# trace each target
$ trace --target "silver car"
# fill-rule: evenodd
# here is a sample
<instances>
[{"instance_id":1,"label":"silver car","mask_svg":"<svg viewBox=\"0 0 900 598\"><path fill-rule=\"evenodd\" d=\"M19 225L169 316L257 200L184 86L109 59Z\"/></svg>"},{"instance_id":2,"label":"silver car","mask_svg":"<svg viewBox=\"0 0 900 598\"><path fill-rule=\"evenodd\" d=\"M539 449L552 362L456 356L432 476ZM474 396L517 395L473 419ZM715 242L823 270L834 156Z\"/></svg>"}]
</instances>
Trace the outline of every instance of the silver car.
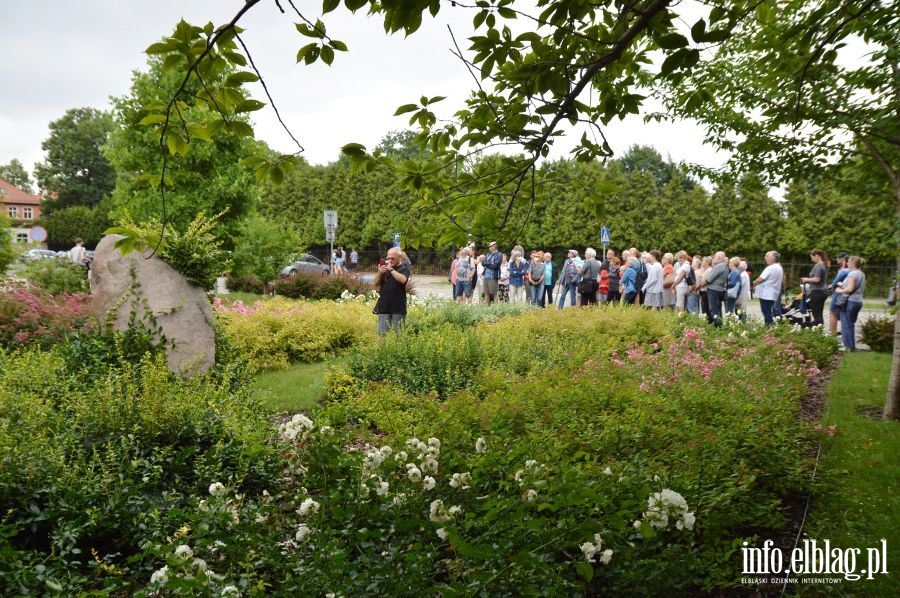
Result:
<instances>
[{"instance_id":1,"label":"silver car","mask_svg":"<svg viewBox=\"0 0 900 598\"><path fill-rule=\"evenodd\" d=\"M64 259L68 257L68 252L59 252L42 249L30 249L19 255L19 260L23 262L29 262L50 259Z\"/></svg>"},{"instance_id":2,"label":"silver car","mask_svg":"<svg viewBox=\"0 0 900 598\"><path fill-rule=\"evenodd\" d=\"M281 277L293 277L297 275L318 276L325 276L330 274L330 267L314 256L309 254L303 254L280 272Z\"/></svg>"}]
</instances>

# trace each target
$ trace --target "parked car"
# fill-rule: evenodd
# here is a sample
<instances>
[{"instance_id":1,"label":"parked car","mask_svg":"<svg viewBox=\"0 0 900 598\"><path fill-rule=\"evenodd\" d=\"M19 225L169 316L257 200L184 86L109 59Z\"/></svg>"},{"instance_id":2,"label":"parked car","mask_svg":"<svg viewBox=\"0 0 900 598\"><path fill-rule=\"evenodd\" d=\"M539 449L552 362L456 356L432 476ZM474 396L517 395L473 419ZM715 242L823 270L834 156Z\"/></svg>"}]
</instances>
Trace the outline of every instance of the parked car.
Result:
<instances>
[{"instance_id":1,"label":"parked car","mask_svg":"<svg viewBox=\"0 0 900 598\"><path fill-rule=\"evenodd\" d=\"M292 277L299 274L311 276L319 275L324 276L329 275L330 271L329 266L314 256L309 254L303 254L280 272L281 277Z\"/></svg>"},{"instance_id":2,"label":"parked car","mask_svg":"<svg viewBox=\"0 0 900 598\"><path fill-rule=\"evenodd\" d=\"M19 260L26 263L34 261L52 259L61 259L68 256L68 252L59 252L43 249L30 249L19 255Z\"/></svg>"}]
</instances>

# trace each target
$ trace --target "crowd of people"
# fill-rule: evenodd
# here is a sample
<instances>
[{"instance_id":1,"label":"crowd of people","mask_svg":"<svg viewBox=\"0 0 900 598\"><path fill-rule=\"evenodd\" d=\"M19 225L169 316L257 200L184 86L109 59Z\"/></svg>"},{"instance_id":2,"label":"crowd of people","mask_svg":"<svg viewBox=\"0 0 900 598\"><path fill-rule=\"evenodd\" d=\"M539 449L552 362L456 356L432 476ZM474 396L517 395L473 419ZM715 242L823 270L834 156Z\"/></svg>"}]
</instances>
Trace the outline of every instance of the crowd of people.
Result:
<instances>
[{"instance_id":1,"label":"crowd of people","mask_svg":"<svg viewBox=\"0 0 900 598\"><path fill-rule=\"evenodd\" d=\"M578 250L570 249L562 266L555 266L552 253L536 250L526 256L524 248L517 245L507 254L501 253L496 242L490 242L487 253L477 254L473 243L461 249L452 263L450 276L454 299L459 302L505 302L563 309L567 299L571 306L585 306L618 302L657 309L670 309L704 315L718 327L727 313L744 320L751 297L757 296L765 324L770 325L781 315L787 283L777 250L765 253L766 267L753 279L746 258L728 255L720 250L711 256L691 255L682 250L674 254L630 248L619 252L610 248L600 261L594 248L586 248L583 259ZM828 332L835 335L839 321L845 350L855 350L854 332L865 286L864 259L841 252L836 257L838 270L829 283L830 258L826 252L816 248L809 253L812 264L809 274L799 279L802 289L801 310L811 315L803 324L825 328L824 308L830 293Z\"/></svg>"}]
</instances>

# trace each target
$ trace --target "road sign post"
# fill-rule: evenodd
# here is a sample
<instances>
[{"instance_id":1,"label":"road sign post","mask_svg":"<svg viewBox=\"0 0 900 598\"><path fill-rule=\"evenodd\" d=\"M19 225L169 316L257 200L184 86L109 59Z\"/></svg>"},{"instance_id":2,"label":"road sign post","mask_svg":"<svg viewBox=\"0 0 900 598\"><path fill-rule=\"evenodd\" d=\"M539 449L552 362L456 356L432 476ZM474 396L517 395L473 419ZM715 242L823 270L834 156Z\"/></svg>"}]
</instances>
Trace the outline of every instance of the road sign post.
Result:
<instances>
[{"instance_id":1,"label":"road sign post","mask_svg":"<svg viewBox=\"0 0 900 598\"><path fill-rule=\"evenodd\" d=\"M610 231L608 227L602 226L600 232L600 237L604 259L606 254L607 246L611 243L610 238Z\"/></svg>"},{"instance_id":2,"label":"road sign post","mask_svg":"<svg viewBox=\"0 0 900 598\"><path fill-rule=\"evenodd\" d=\"M337 211L331 210L324 210L324 223L326 235L326 240L330 245L329 264L331 264L334 258L334 247L335 235L338 224L338 215Z\"/></svg>"},{"instance_id":3,"label":"road sign post","mask_svg":"<svg viewBox=\"0 0 900 598\"><path fill-rule=\"evenodd\" d=\"M399 232L395 232L394 234L393 232L393 247L400 247L400 238L401 236Z\"/></svg>"}]
</instances>

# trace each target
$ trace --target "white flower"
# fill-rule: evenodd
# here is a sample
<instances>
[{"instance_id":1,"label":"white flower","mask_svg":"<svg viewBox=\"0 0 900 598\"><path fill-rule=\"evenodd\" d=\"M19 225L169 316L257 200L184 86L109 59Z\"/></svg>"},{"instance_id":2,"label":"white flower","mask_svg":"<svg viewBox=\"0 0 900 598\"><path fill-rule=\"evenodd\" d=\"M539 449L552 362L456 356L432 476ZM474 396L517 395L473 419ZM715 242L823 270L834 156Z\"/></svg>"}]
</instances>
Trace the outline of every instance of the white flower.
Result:
<instances>
[{"instance_id":1,"label":"white flower","mask_svg":"<svg viewBox=\"0 0 900 598\"><path fill-rule=\"evenodd\" d=\"M382 452L382 451L376 448L368 450L364 459L364 468L368 470L373 470L378 468L383 462L386 456Z\"/></svg>"},{"instance_id":2,"label":"white flower","mask_svg":"<svg viewBox=\"0 0 900 598\"><path fill-rule=\"evenodd\" d=\"M528 489L524 497L526 502L532 502L537 499L538 495L537 491L533 489Z\"/></svg>"},{"instance_id":3,"label":"white flower","mask_svg":"<svg viewBox=\"0 0 900 598\"><path fill-rule=\"evenodd\" d=\"M402 463L406 462L408 458L406 451L402 451L398 451L394 458L397 462Z\"/></svg>"},{"instance_id":4,"label":"white flower","mask_svg":"<svg viewBox=\"0 0 900 598\"><path fill-rule=\"evenodd\" d=\"M325 425L325 426L320 427L319 431L322 436L332 436L334 435L334 431L332 427L330 426Z\"/></svg>"},{"instance_id":5,"label":"white flower","mask_svg":"<svg viewBox=\"0 0 900 598\"><path fill-rule=\"evenodd\" d=\"M223 588L221 592L220 596L227 597L240 596L240 592L236 586L232 585L228 585Z\"/></svg>"},{"instance_id":6,"label":"white flower","mask_svg":"<svg viewBox=\"0 0 900 598\"><path fill-rule=\"evenodd\" d=\"M392 505L397 506L405 504L407 497L406 493L396 493L393 498Z\"/></svg>"},{"instance_id":7,"label":"white flower","mask_svg":"<svg viewBox=\"0 0 900 598\"><path fill-rule=\"evenodd\" d=\"M468 489L471 481L471 476L469 472L465 472L461 473L456 473L452 474L451 479L449 483L451 487L456 488L464 489Z\"/></svg>"},{"instance_id":8,"label":"white flower","mask_svg":"<svg viewBox=\"0 0 900 598\"><path fill-rule=\"evenodd\" d=\"M483 437L479 437L476 441L475 447L476 453L481 454L485 453L487 449L486 448L486 441Z\"/></svg>"},{"instance_id":9,"label":"white flower","mask_svg":"<svg viewBox=\"0 0 900 598\"><path fill-rule=\"evenodd\" d=\"M441 540L446 540L448 535L448 533L445 528L440 528L436 530L436 534L438 535Z\"/></svg>"},{"instance_id":10,"label":"white flower","mask_svg":"<svg viewBox=\"0 0 900 598\"><path fill-rule=\"evenodd\" d=\"M421 467L422 471L427 471L433 473L437 473L438 467L438 462L433 455L429 453L424 456L421 463Z\"/></svg>"},{"instance_id":11,"label":"white flower","mask_svg":"<svg viewBox=\"0 0 900 598\"><path fill-rule=\"evenodd\" d=\"M441 444L440 440L434 437L432 437L428 439L428 445L435 448L440 449L441 445Z\"/></svg>"},{"instance_id":12,"label":"white flower","mask_svg":"<svg viewBox=\"0 0 900 598\"><path fill-rule=\"evenodd\" d=\"M521 485L523 478L524 474L524 470L517 470L514 476L515 481L519 482Z\"/></svg>"},{"instance_id":13,"label":"white flower","mask_svg":"<svg viewBox=\"0 0 900 598\"><path fill-rule=\"evenodd\" d=\"M214 496L219 497L223 496L226 492L226 487L222 483L218 482L214 482L214 483L210 485L208 490L210 495Z\"/></svg>"},{"instance_id":14,"label":"white flower","mask_svg":"<svg viewBox=\"0 0 900 598\"><path fill-rule=\"evenodd\" d=\"M648 509L643 515L643 519L652 526L661 529L667 529L670 516L675 517L677 530L692 529L696 520L694 513L688 511L687 501L678 493L670 489L663 489L662 491L652 494L648 499Z\"/></svg>"},{"instance_id":15,"label":"white flower","mask_svg":"<svg viewBox=\"0 0 900 598\"><path fill-rule=\"evenodd\" d=\"M193 560L193 564L198 570L206 572L208 570L208 566L205 560L200 558L196 558Z\"/></svg>"},{"instance_id":16,"label":"white flower","mask_svg":"<svg viewBox=\"0 0 900 598\"><path fill-rule=\"evenodd\" d=\"M411 482L419 482L422 478L422 473L416 464L412 463L406 464L407 472L407 476Z\"/></svg>"},{"instance_id":17,"label":"white flower","mask_svg":"<svg viewBox=\"0 0 900 598\"><path fill-rule=\"evenodd\" d=\"M305 516L309 514L314 514L318 512L320 506L318 502L311 498L306 498L302 503L298 511L301 516Z\"/></svg>"},{"instance_id":18,"label":"white flower","mask_svg":"<svg viewBox=\"0 0 900 598\"><path fill-rule=\"evenodd\" d=\"M681 530L683 529L692 530L696 521L695 513L691 512L688 512L683 515L683 517L676 522L677 529Z\"/></svg>"},{"instance_id":19,"label":"white flower","mask_svg":"<svg viewBox=\"0 0 900 598\"><path fill-rule=\"evenodd\" d=\"M603 471L602 473L605 475L613 475L613 473L610 467L608 465Z\"/></svg>"},{"instance_id":20,"label":"white flower","mask_svg":"<svg viewBox=\"0 0 900 598\"><path fill-rule=\"evenodd\" d=\"M595 563L597 553L600 553L602 546L602 539L600 533L594 533L594 543L586 542L581 545L580 548L587 562L591 563ZM601 553L600 560L601 564L608 564L612 558L613 552L611 549L606 549Z\"/></svg>"},{"instance_id":21,"label":"white flower","mask_svg":"<svg viewBox=\"0 0 900 598\"><path fill-rule=\"evenodd\" d=\"M301 523L298 527L295 536L296 541L301 543L305 543L308 539L312 532L312 529L308 527L305 523Z\"/></svg>"},{"instance_id":22,"label":"white flower","mask_svg":"<svg viewBox=\"0 0 900 598\"><path fill-rule=\"evenodd\" d=\"M442 500L438 499L430 503L430 508L429 517L431 521L446 521L447 519L446 511Z\"/></svg>"},{"instance_id":23,"label":"white flower","mask_svg":"<svg viewBox=\"0 0 900 598\"><path fill-rule=\"evenodd\" d=\"M299 437L302 440L306 438L309 431L313 429L314 425L313 420L302 414L295 414L291 420L279 427L279 433L285 440L293 441Z\"/></svg>"},{"instance_id":24,"label":"white flower","mask_svg":"<svg viewBox=\"0 0 900 598\"><path fill-rule=\"evenodd\" d=\"M393 453L393 449L389 446L388 445L381 447L381 449L380 450L385 459L390 457Z\"/></svg>"},{"instance_id":25,"label":"white flower","mask_svg":"<svg viewBox=\"0 0 900 598\"><path fill-rule=\"evenodd\" d=\"M174 553L177 558L184 559L188 559L193 557L193 550L187 545L183 544L178 546L177 546Z\"/></svg>"},{"instance_id":26,"label":"white flower","mask_svg":"<svg viewBox=\"0 0 900 598\"><path fill-rule=\"evenodd\" d=\"M639 530L642 526L642 522L640 519L633 521L633 525L634 529Z\"/></svg>"},{"instance_id":27,"label":"white flower","mask_svg":"<svg viewBox=\"0 0 900 598\"><path fill-rule=\"evenodd\" d=\"M389 483L382 481L379 478L379 482L376 486L375 491L378 496L384 496L388 494L389 488Z\"/></svg>"},{"instance_id":28,"label":"white flower","mask_svg":"<svg viewBox=\"0 0 900 598\"><path fill-rule=\"evenodd\" d=\"M431 476L426 476L423 481L423 489L426 491L432 490L436 485L436 480Z\"/></svg>"},{"instance_id":29,"label":"white flower","mask_svg":"<svg viewBox=\"0 0 900 598\"><path fill-rule=\"evenodd\" d=\"M165 585L168 580L168 566L164 566L160 569L155 571L151 576L150 583L153 584L157 583L160 585Z\"/></svg>"},{"instance_id":30,"label":"white flower","mask_svg":"<svg viewBox=\"0 0 900 598\"><path fill-rule=\"evenodd\" d=\"M448 510L449 515L452 517L456 517L462 514L462 509L460 506L454 505Z\"/></svg>"},{"instance_id":31,"label":"white flower","mask_svg":"<svg viewBox=\"0 0 900 598\"><path fill-rule=\"evenodd\" d=\"M532 459L531 460L527 460L525 464L526 469L531 470L536 470L538 466L537 461Z\"/></svg>"}]
</instances>

